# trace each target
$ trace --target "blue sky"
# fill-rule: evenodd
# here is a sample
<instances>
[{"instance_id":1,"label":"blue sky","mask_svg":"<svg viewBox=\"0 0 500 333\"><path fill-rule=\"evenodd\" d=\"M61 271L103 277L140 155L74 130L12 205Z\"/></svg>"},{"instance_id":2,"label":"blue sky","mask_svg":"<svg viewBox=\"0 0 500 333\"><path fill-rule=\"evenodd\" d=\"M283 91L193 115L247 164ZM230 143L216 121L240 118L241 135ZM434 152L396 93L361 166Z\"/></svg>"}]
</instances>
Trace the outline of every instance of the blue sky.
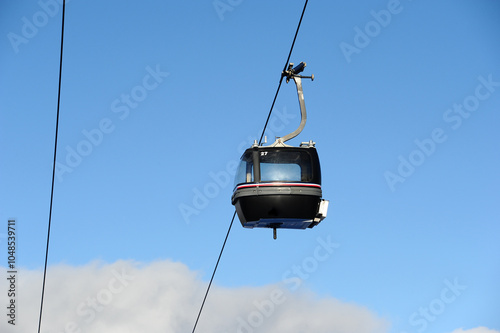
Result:
<instances>
[{"instance_id":1,"label":"blue sky","mask_svg":"<svg viewBox=\"0 0 500 333\"><path fill-rule=\"evenodd\" d=\"M317 312L315 332L328 331L343 319L332 314L338 306L367 327L346 326L346 331L415 332L500 332L499 309L500 247L499 236L500 100L500 3L492 0L468 1L386 1L328 2L310 1L290 61L308 63L304 75L315 74L315 81L302 81L309 119L304 130L291 144L314 140L323 166L323 197L331 201L327 219L311 230L280 230L276 242L270 230L246 230L235 220L215 279L216 291L208 297L207 308L240 311L201 316L199 330L245 331L238 318L248 321L261 299L276 299L284 313L262 314L266 321L249 327L254 331L286 330L286 314L307 327L307 309L333 309ZM303 1L273 2L266 1L136 2L74 0L67 3L59 130L58 169L55 191L47 284L54 286L65 275L69 293L86 285L71 273L106 284L110 276L93 269L95 262L105 271L124 261L137 275L158 272L148 286L160 284L177 292L168 296L190 305L189 315L171 312L171 317L186 316L178 331L189 331L234 211L231 201L233 168L243 151L262 131L303 6ZM59 61L61 6L54 0L2 2L0 14L1 50L0 72L1 220L0 240L4 245L7 219L16 218L18 234L17 262L28 302L38 302L44 258L51 182ZM297 128L300 118L295 85L283 83L267 133L270 138L287 134ZM118 298L81 331L115 325L108 310L120 308ZM46 297L54 314L70 299L55 290ZM36 308L18 319L26 330L37 321ZM143 296L154 288L141 285L128 288ZM47 327L62 331L60 322L52 321L48 312ZM290 294L282 304L272 286ZM97 286L74 299L75 304L102 287ZM195 293L195 301L185 295Z\"/></svg>"}]
</instances>

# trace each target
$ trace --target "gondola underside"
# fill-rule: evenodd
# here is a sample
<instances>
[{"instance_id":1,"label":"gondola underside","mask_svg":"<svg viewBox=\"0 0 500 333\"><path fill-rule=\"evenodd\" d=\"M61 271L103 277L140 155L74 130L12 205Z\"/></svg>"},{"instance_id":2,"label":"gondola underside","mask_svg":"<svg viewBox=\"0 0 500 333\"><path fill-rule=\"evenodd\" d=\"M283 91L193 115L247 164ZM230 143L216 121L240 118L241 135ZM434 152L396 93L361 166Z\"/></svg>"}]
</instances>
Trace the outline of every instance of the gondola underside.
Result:
<instances>
[{"instance_id":1,"label":"gondola underside","mask_svg":"<svg viewBox=\"0 0 500 333\"><path fill-rule=\"evenodd\" d=\"M256 195L256 192L262 192L253 190L251 196L248 189L245 191L239 190L239 195L233 199L239 219L243 227L248 228L273 228L302 229L311 228L318 224L323 218L320 207L322 203L321 196L316 195L298 194L291 194L296 189L290 188L275 189L272 191L278 194L264 194Z\"/></svg>"}]
</instances>

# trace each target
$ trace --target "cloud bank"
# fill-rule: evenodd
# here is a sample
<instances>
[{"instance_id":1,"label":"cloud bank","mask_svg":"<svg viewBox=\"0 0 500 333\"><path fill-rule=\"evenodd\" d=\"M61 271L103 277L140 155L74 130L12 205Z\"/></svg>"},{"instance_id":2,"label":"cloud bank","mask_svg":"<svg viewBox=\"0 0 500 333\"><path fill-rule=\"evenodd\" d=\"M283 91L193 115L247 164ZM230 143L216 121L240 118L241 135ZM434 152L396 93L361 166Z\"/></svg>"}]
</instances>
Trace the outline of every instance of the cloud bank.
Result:
<instances>
[{"instance_id":1,"label":"cloud bank","mask_svg":"<svg viewBox=\"0 0 500 333\"><path fill-rule=\"evenodd\" d=\"M42 324L42 332L59 333L75 333L98 332L114 333L139 332L156 332L183 333L192 331L208 283L201 280L199 274L181 263L166 260L145 264L129 261L118 261L112 264L96 262L81 266L56 265L48 268ZM320 298L303 288L293 293L282 283L268 286L230 288L213 285L198 324L196 332L227 333L269 333L273 332L302 333L308 332L323 333L329 332L344 333L385 333L390 331L390 323L364 307L339 301L333 298ZM30 333L37 332L42 279L42 271L21 269L17 273L16 312L15 326L9 325L5 319L0 322L0 332ZM483 327L468 330L457 329L451 333L500 333ZM5 279L0 285L3 291L8 289Z\"/></svg>"},{"instance_id":2,"label":"cloud bank","mask_svg":"<svg viewBox=\"0 0 500 333\"><path fill-rule=\"evenodd\" d=\"M495 330L484 327L478 327L476 328L464 330L461 328L453 331L452 333L500 333L500 331Z\"/></svg>"}]
</instances>

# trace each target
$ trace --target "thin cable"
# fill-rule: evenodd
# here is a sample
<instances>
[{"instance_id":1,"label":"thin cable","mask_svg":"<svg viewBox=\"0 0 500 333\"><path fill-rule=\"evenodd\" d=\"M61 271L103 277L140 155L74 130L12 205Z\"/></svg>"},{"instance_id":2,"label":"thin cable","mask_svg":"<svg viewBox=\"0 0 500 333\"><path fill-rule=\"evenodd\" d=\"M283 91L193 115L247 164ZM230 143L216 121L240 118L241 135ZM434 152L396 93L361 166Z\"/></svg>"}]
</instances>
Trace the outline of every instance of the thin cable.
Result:
<instances>
[{"instance_id":1,"label":"thin cable","mask_svg":"<svg viewBox=\"0 0 500 333\"><path fill-rule=\"evenodd\" d=\"M58 95L57 110L56 117L55 138L54 143L53 164L52 177L51 192L48 225L45 261L42 287L40 309L38 327L38 333L40 333L43 309L46 276L48 259L49 247L50 233L52 214L54 191L55 178L56 164L57 150L58 134L59 123L60 105L61 89L62 75L63 51L64 32L65 10L65 0L63 0L62 14L61 37L60 55L59 72Z\"/></svg>"},{"instance_id":2,"label":"thin cable","mask_svg":"<svg viewBox=\"0 0 500 333\"><path fill-rule=\"evenodd\" d=\"M294 46L300 27L308 2L308 0L306 0L299 20L293 41L284 67L283 72L286 71L288 66L289 62ZM284 76L281 76L277 90L275 95L268 115L261 136L259 140L259 145L261 145L263 137L269 121L274 105L280 89L282 83L283 77Z\"/></svg>"},{"instance_id":3,"label":"thin cable","mask_svg":"<svg viewBox=\"0 0 500 333\"><path fill-rule=\"evenodd\" d=\"M301 14L294 38L292 43L288 57L283 70L284 71L287 69L288 65L293 49L297 36L299 31L304 14L308 3L308 0L306 0L304 6L303 10Z\"/></svg>"},{"instance_id":4,"label":"thin cable","mask_svg":"<svg viewBox=\"0 0 500 333\"><path fill-rule=\"evenodd\" d=\"M236 210L234 213L230 224L223 244L216 264L211 278L207 289L202 303L195 323L193 328L192 333L194 333L199 319L205 303L207 297L214 277L220 260L227 240L233 223L236 215Z\"/></svg>"}]
</instances>

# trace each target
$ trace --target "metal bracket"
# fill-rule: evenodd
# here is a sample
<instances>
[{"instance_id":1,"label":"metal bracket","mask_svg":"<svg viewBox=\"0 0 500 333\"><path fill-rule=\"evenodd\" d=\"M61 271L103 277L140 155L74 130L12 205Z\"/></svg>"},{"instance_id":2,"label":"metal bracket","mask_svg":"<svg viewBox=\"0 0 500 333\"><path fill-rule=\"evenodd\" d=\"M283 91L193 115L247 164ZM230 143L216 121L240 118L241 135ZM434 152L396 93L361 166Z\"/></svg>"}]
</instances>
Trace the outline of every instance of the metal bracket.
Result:
<instances>
[{"instance_id":1,"label":"metal bracket","mask_svg":"<svg viewBox=\"0 0 500 333\"><path fill-rule=\"evenodd\" d=\"M283 143L295 137L300 134L304 127L307 119L307 116L301 80L303 78L308 78L314 81L314 75L309 76L305 76L299 75L304 69L306 66L306 62L302 62L295 67L293 67L294 63L290 63L287 70L282 72L282 77L286 77L286 82L288 83L290 79L293 79L296 85L299 102L301 114L301 121L299 127L293 132L283 137L277 139L277 142Z\"/></svg>"}]
</instances>

